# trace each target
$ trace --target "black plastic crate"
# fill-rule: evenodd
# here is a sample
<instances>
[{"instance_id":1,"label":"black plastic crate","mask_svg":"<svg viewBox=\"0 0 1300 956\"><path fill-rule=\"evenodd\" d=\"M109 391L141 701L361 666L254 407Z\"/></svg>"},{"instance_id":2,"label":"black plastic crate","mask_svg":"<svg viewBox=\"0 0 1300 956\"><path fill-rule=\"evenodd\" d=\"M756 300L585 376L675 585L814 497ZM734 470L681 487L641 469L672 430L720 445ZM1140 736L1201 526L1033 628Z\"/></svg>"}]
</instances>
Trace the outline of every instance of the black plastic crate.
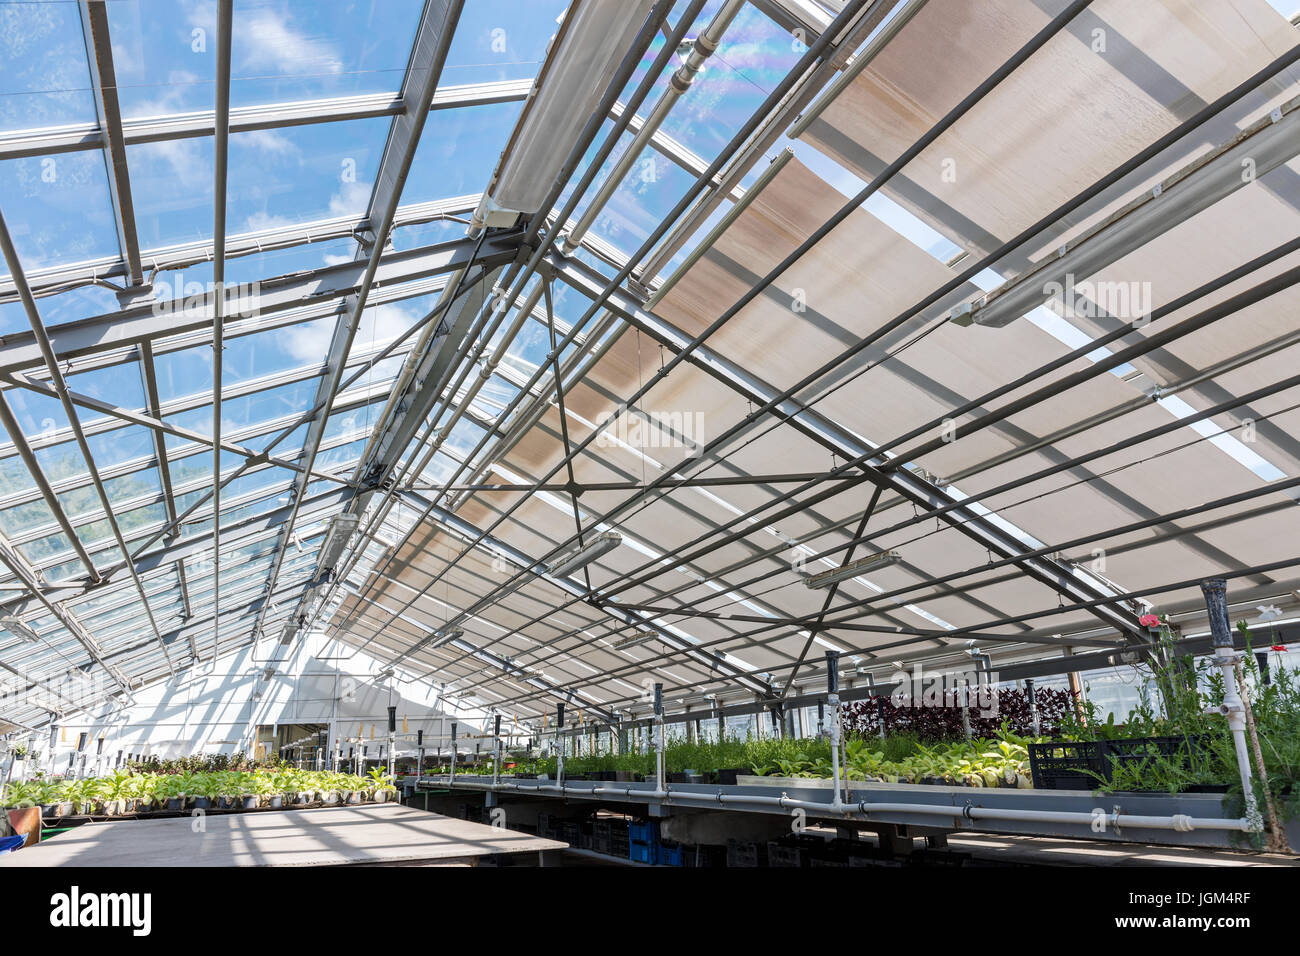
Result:
<instances>
[{"instance_id":1,"label":"black plastic crate","mask_svg":"<svg viewBox=\"0 0 1300 956\"><path fill-rule=\"evenodd\" d=\"M1106 774L1107 766L1104 761L1105 747L1102 741L1083 742L1062 741L1043 743L1032 743L1028 746L1033 786L1038 789L1071 790L1094 790L1100 782L1095 774Z\"/></svg>"},{"instance_id":2,"label":"black plastic crate","mask_svg":"<svg viewBox=\"0 0 1300 956\"><path fill-rule=\"evenodd\" d=\"M762 844L729 840L727 846L727 853L726 864L728 868L754 868L763 866L766 862L766 846Z\"/></svg>"},{"instance_id":3,"label":"black plastic crate","mask_svg":"<svg viewBox=\"0 0 1300 956\"><path fill-rule=\"evenodd\" d=\"M1088 742L1054 742L1029 744L1029 755L1034 786L1039 789L1094 790L1104 782L1111 782L1114 767L1139 765L1152 760L1179 760L1188 767L1198 758L1199 751L1208 747L1207 739L1176 736L1128 738Z\"/></svg>"},{"instance_id":4,"label":"black plastic crate","mask_svg":"<svg viewBox=\"0 0 1300 956\"><path fill-rule=\"evenodd\" d=\"M690 868L723 868L727 866L728 854L726 846L701 844L699 845L688 845L683 847L682 866Z\"/></svg>"},{"instance_id":5,"label":"black plastic crate","mask_svg":"<svg viewBox=\"0 0 1300 956\"><path fill-rule=\"evenodd\" d=\"M768 866L776 868L798 868L805 865L805 854L803 849L797 846L789 846L777 841L770 841L767 845Z\"/></svg>"}]
</instances>

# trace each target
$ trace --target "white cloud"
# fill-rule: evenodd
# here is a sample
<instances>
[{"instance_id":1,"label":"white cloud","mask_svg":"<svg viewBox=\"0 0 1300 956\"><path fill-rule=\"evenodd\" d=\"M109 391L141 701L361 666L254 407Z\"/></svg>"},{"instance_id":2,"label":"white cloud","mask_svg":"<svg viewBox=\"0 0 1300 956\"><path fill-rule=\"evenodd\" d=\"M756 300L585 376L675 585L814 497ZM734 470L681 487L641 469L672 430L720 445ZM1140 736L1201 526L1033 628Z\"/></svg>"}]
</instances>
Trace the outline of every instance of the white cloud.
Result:
<instances>
[{"instance_id":1,"label":"white cloud","mask_svg":"<svg viewBox=\"0 0 1300 956\"><path fill-rule=\"evenodd\" d=\"M204 141L191 139L162 141L144 146L154 158L167 165L172 178L163 184L168 190L203 193L210 192L213 186L213 176L210 147L204 149Z\"/></svg>"},{"instance_id":2,"label":"white cloud","mask_svg":"<svg viewBox=\"0 0 1300 956\"><path fill-rule=\"evenodd\" d=\"M354 341L354 349L369 350L372 346L379 347L391 341L411 327L421 316L395 303L368 307L363 314ZM333 321L318 321L283 329L283 349L303 364L323 362L328 352L333 332Z\"/></svg>"},{"instance_id":3,"label":"white cloud","mask_svg":"<svg viewBox=\"0 0 1300 956\"><path fill-rule=\"evenodd\" d=\"M285 217L273 215L264 211L259 211L247 217L242 232L252 232L282 228L295 225L294 221Z\"/></svg>"},{"instance_id":4,"label":"white cloud","mask_svg":"<svg viewBox=\"0 0 1300 956\"><path fill-rule=\"evenodd\" d=\"M343 183L342 189L331 197L329 205L329 217L355 216L364 214L367 208L371 191L371 185L358 182Z\"/></svg>"},{"instance_id":5,"label":"white cloud","mask_svg":"<svg viewBox=\"0 0 1300 956\"><path fill-rule=\"evenodd\" d=\"M274 156L301 156L301 149L287 137L275 130L257 130L237 134L231 138L232 145Z\"/></svg>"},{"instance_id":6,"label":"white cloud","mask_svg":"<svg viewBox=\"0 0 1300 956\"><path fill-rule=\"evenodd\" d=\"M275 71L283 75L320 74L337 74L343 71L342 60L334 45L325 39L295 30L284 17L269 10L258 10L241 17L236 17L237 34L232 38L232 52L238 53L240 67L254 68L260 73Z\"/></svg>"}]
</instances>

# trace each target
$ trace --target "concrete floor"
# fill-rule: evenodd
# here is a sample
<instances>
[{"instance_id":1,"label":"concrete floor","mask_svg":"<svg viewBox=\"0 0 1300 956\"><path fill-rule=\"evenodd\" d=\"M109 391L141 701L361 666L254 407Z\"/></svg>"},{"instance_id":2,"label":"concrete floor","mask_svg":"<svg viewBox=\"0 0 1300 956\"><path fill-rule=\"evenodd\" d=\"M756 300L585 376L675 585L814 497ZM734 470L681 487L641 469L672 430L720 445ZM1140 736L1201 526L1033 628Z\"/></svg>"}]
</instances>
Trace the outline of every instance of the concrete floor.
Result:
<instances>
[{"instance_id":1,"label":"concrete floor","mask_svg":"<svg viewBox=\"0 0 1300 956\"><path fill-rule=\"evenodd\" d=\"M1091 866L1267 867L1300 867L1300 857L1274 854L1204 848L1115 843L1042 837L962 832L948 836L948 847L955 851L973 853L978 859L1044 866Z\"/></svg>"},{"instance_id":2,"label":"concrete floor","mask_svg":"<svg viewBox=\"0 0 1300 956\"><path fill-rule=\"evenodd\" d=\"M391 804L292 811L262 811L182 817L155 820L90 823L42 843L11 854L0 855L0 867L71 866L114 867L185 866L197 867L467 864L492 854L537 853L565 849L565 843Z\"/></svg>"}]
</instances>

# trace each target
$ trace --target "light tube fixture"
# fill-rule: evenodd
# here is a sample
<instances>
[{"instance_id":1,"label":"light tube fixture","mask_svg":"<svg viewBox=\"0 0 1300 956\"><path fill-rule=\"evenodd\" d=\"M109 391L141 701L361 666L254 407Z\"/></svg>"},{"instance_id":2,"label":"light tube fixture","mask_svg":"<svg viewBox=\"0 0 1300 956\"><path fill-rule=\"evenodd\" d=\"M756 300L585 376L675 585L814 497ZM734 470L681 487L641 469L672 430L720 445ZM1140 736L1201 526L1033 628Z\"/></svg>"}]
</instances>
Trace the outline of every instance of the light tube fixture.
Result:
<instances>
[{"instance_id":1,"label":"light tube fixture","mask_svg":"<svg viewBox=\"0 0 1300 956\"><path fill-rule=\"evenodd\" d=\"M556 558L546 570L551 577L567 577L618 547L622 541L622 535L613 531L607 531L598 535L582 546Z\"/></svg>"},{"instance_id":2,"label":"light tube fixture","mask_svg":"<svg viewBox=\"0 0 1300 956\"><path fill-rule=\"evenodd\" d=\"M841 581L897 563L902 558L898 551L891 550L871 555L842 566L804 577L804 584L811 589L825 588L833 583Z\"/></svg>"},{"instance_id":3,"label":"light tube fixture","mask_svg":"<svg viewBox=\"0 0 1300 956\"><path fill-rule=\"evenodd\" d=\"M0 624L14 636L28 643L36 643L40 642L40 636L28 625L19 618L14 616L0 617Z\"/></svg>"},{"instance_id":4,"label":"light tube fixture","mask_svg":"<svg viewBox=\"0 0 1300 956\"><path fill-rule=\"evenodd\" d=\"M359 523L359 515L345 512L334 517L331 521L321 548L318 566L323 570L331 570L337 565Z\"/></svg>"},{"instance_id":5,"label":"light tube fixture","mask_svg":"<svg viewBox=\"0 0 1300 956\"><path fill-rule=\"evenodd\" d=\"M416 648L423 647L430 649L435 649L446 645L464 636L464 629L456 628L444 628L437 631Z\"/></svg>"},{"instance_id":6,"label":"light tube fixture","mask_svg":"<svg viewBox=\"0 0 1300 956\"><path fill-rule=\"evenodd\" d=\"M540 80L533 89L498 166L497 174L474 218L487 226L512 226L520 214L537 213L560 172L573 143L594 112L651 9L654 0L573 0L545 61Z\"/></svg>"},{"instance_id":7,"label":"light tube fixture","mask_svg":"<svg viewBox=\"0 0 1300 956\"><path fill-rule=\"evenodd\" d=\"M648 630L644 630L623 638L615 642L612 648L621 650L640 645L656 640L660 640L660 635L656 632Z\"/></svg>"}]
</instances>

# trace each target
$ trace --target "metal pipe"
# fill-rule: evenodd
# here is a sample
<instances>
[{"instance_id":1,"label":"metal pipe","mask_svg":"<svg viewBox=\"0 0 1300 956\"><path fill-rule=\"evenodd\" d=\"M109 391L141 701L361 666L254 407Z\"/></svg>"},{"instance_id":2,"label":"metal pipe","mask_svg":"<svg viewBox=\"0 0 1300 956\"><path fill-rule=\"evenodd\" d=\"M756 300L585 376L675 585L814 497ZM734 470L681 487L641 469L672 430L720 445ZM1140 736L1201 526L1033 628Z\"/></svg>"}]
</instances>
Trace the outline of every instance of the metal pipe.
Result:
<instances>
[{"instance_id":1,"label":"metal pipe","mask_svg":"<svg viewBox=\"0 0 1300 956\"><path fill-rule=\"evenodd\" d=\"M564 741L561 734L564 724L565 703L561 700L557 705L557 711L555 741L557 752L557 780L560 786L563 787L564 757Z\"/></svg>"},{"instance_id":2,"label":"metal pipe","mask_svg":"<svg viewBox=\"0 0 1300 956\"><path fill-rule=\"evenodd\" d=\"M1210 713L1219 713L1226 717L1233 739L1245 804L1246 818L1251 821L1253 830L1263 830L1263 820L1258 807L1254 790L1254 784L1245 736L1245 707L1237 688L1236 665L1242 656L1235 649L1228 618L1226 578L1213 578L1202 581L1200 585L1205 601L1215 660L1224 677L1224 696L1222 704Z\"/></svg>"},{"instance_id":3,"label":"metal pipe","mask_svg":"<svg viewBox=\"0 0 1300 956\"><path fill-rule=\"evenodd\" d=\"M725 31L745 4L746 0L727 0L705 29L696 39L686 60L672 76L667 87L626 150L610 172L578 221L561 242L560 250L565 256L570 255L578 248L589 229L677 102L690 88L701 67L716 50Z\"/></svg>"},{"instance_id":4,"label":"metal pipe","mask_svg":"<svg viewBox=\"0 0 1300 956\"><path fill-rule=\"evenodd\" d=\"M613 787L587 787L548 785L524 785L513 781L495 784L463 781L457 786L473 789L508 790L520 793L553 792L575 797L595 796L600 797L665 799L668 803L713 808L720 805L747 808L801 809L812 815L833 815L867 820L887 814L914 814L951 819L957 829L965 822L991 821L1073 825L1092 829L1098 821L1094 812L1023 810L913 803L894 803L863 801L831 804L788 797L718 792L714 794L685 793L677 789L666 795L655 791ZM1118 833L1124 828L1169 830L1177 832L1212 831L1248 832L1253 829L1248 819L1195 817L1185 814L1143 815L1112 812L1103 819Z\"/></svg>"},{"instance_id":5,"label":"metal pipe","mask_svg":"<svg viewBox=\"0 0 1300 956\"><path fill-rule=\"evenodd\" d=\"M764 109L760 108L728 144L687 194L677 204L674 209L654 231L643 245L643 250L648 250L667 230L671 222L679 216L686 206L703 188L709 178L715 174L730 153L739 146L757 124ZM571 342L576 329L580 328L589 319L598 313L614 290L631 272L630 265L622 268L607 288L600 301L595 302L558 346L562 350ZM517 503L495 520L490 528L480 533L476 538L452 563L459 560L480 544L484 536L509 517L516 508ZM823 36L812 45L801 59L801 63L812 63L829 44L829 36ZM766 99L764 104L777 103L794 82L793 70ZM860 3L845 6L834 24L837 30L842 27L853 15ZM547 243L542 244L532 262L533 268L545 254ZM420 593L427 593L428 588L441 579L443 572L438 572ZM587 446L592 439L588 438L577 447L572 454L576 454ZM486 435L468 458L473 458L486 442ZM542 370L540 366L533 378L533 382L541 378ZM512 402L508 408L516 407L522 392ZM454 482L460 473L459 469L449 480ZM527 572L521 572L514 578L523 579ZM661 372L652 382L656 381L666 373ZM567 216L567 210L559 218L563 221ZM594 169L589 169L589 174L594 176ZM558 471L562 464L553 470L552 474ZM570 206L575 202L571 196Z\"/></svg>"},{"instance_id":6,"label":"metal pipe","mask_svg":"<svg viewBox=\"0 0 1300 956\"><path fill-rule=\"evenodd\" d=\"M636 271L638 279L648 286L679 250L694 236L726 199L734 194L750 171L784 136L791 121L844 64L846 50L853 50L868 37L894 5L894 0L874 0L835 46L837 53L806 70L805 75L780 102L767 111L764 119L732 159L656 248L648 254ZM864 51L859 57L874 58L883 45L868 53ZM751 186L742 197L748 196Z\"/></svg>"},{"instance_id":7,"label":"metal pipe","mask_svg":"<svg viewBox=\"0 0 1300 956\"><path fill-rule=\"evenodd\" d=\"M560 213L559 219L564 222L599 171L599 167L633 117L638 106L651 90L655 79L675 50L675 43L679 41L704 4L702 0L691 0L666 43L629 101L627 108L614 124L610 134L595 155ZM654 33L653 25L665 17L671 4L662 3L653 9L647 23L648 29L642 31L606 94L607 106L611 106L619 91L633 73L641 52L650 46ZM559 199L566 181L599 132L601 124L599 118L609 111L602 107L586 126L542 208L550 208ZM552 234L546 236L520 272L509 292L491 303L501 317L511 307L535 273L556 237ZM525 249L535 240L537 230L546 219L539 214L524 239ZM505 417L518 404L523 391L508 404L501 417ZM581 323L572 329L559 348L567 346L580 327ZM384 508L391 507L392 491L385 493ZM455 481L465 468L464 463L451 477L448 483ZM432 420L438 421L447 403L441 405ZM463 381L469 370L466 365L458 381ZM466 458L467 463L477 454L478 448ZM414 602L414 598L401 609L409 608ZM385 567L394 559L390 556L385 563ZM410 532L402 540L409 540ZM432 426L426 434L432 434Z\"/></svg>"},{"instance_id":8,"label":"metal pipe","mask_svg":"<svg viewBox=\"0 0 1300 956\"><path fill-rule=\"evenodd\" d=\"M789 129L787 135L792 139L799 139L827 107L837 99L840 95L896 36L909 21L924 7L927 0L909 0L890 19L868 43L861 53L852 58L841 73L823 90L821 94L795 122Z\"/></svg>"},{"instance_id":9,"label":"metal pipe","mask_svg":"<svg viewBox=\"0 0 1300 956\"><path fill-rule=\"evenodd\" d=\"M654 687L654 694L653 707L654 711L656 759L656 773L657 789L666 792L667 788L666 767L666 747L663 699L663 686L662 682L655 682Z\"/></svg>"},{"instance_id":10,"label":"metal pipe","mask_svg":"<svg viewBox=\"0 0 1300 956\"><path fill-rule=\"evenodd\" d=\"M501 716L498 712L494 717L493 746L493 784L499 782L500 757L501 731Z\"/></svg>"},{"instance_id":11,"label":"metal pipe","mask_svg":"<svg viewBox=\"0 0 1300 956\"><path fill-rule=\"evenodd\" d=\"M151 608L142 582L131 558L127 545L69 394L67 383L50 339L30 291L22 265L3 214L0 211L0 247L14 283L19 292L27 317L56 391L95 489L108 524L118 548L126 560L133 583L170 674L175 677L175 669ZM80 639L94 658L103 665L97 650L91 650L92 641L81 635ZM114 673L115 678L129 691L129 682ZM40 587L34 591L43 603L50 604L40 594ZM61 612L56 612L60 619L64 619Z\"/></svg>"},{"instance_id":12,"label":"metal pipe","mask_svg":"<svg viewBox=\"0 0 1300 956\"><path fill-rule=\"evenodd\" d=\"M214 662L219 655L220 629L219 623L221 573L220 551L221 537L222 386L223 380L225 288L225 248L231 59L233 0L219 0L216 67L216 96L214 130L214 193L213 274L214 278L212 343L213 355L213 522L212 526L213 542L213 633L212 656Z\"/></svg>"},{"instance_id":13,"label":"metal pipe","mask_svg":"<svg viewBox=\"0 0 1300 956\"><path fill-rule=\"evenodd\" d=\"M839 653L835 651L827 651L825 657L827 669L827 695L826 702L831 716L830 735L832 758L833 812L838 812L842 805L840 766L840 747L842 732L840 709L838 663Z\"/></svg>"}]
</instances>

